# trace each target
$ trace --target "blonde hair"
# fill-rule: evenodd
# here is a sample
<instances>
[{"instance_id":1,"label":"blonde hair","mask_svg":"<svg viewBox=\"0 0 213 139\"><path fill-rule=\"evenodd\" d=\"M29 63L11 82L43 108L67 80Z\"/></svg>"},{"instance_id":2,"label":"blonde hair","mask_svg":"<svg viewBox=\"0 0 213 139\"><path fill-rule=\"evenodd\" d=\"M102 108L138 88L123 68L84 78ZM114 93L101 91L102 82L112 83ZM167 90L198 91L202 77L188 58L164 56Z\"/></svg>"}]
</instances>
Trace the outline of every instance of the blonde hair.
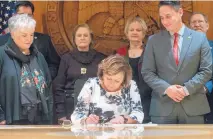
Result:
<instances>
[{"instance_id":1,"label":"blonde hair","mask_svg":"<svg viewBox=\"0 0 213 139\"><path fill-rule=\"evenodd\" d=\"M129 86L130 82L130 81L132 78L132 70L130 66L126 60L121 56L117 54L113 55L112 55L108 57L103 60L102 61L98 66L98 71L97 75L101 80L104 74L112 75L115 75L121 72L125 73L124 74L124 80L122 85L125 87Z\"/></svg>"},{"instance_id":2,"label":"blonde hair","mask_svg":"<svg viewBox=\"0 0 213 139\"><path fill-rule=\"evenodd\" d=\"M92 31L88 25L89 24L83 23L85 24L80 24L76 26L75 27L73 30L72 35L71 42L73 46L77 48L75 41L76 33L77 32L79 28L87 28L89 30L91 41L89 47L93 47L94 36Z\"/></svg>"},{"instance_id":3,"label":"blonde hair","mask_svg":"<svg viewBox=\"0 0 213 139\"><path fill-rule=\"evenodd\" d=\"M128 19L125 26L124 32L126 36L127 36L129 29L130 24L136 22L137 22L141 25L143 34L144 36L142 37L145 37L146 34L148 29L146 23L143 19L138 16L134 17L132 17L128 18Z\"/></svg>"}]
</instances>

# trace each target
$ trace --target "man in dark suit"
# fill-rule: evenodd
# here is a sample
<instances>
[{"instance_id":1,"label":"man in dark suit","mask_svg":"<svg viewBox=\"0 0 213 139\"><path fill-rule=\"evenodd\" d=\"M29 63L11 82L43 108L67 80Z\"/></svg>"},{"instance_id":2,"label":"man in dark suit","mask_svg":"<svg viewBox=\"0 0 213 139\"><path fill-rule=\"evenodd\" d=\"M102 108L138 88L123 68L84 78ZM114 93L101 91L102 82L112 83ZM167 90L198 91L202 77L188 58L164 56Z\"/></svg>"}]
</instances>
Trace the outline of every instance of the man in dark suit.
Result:
<instances>
[{"instance_id":1,"label":"man in dark suit","mask_svg":"<svg viewBox=\"0 0 213 139\"><path fill-rule=\"evenodd\" d=\"M51 41L51 40L50 36L41 33L35 32L34 35L34 44L38 49L44 56L46 61L48 64L49 69L51 74L52 79L54 79L56 77L58 69L60 62L60 58L55 49ZM34 6L31 2L27 1L18 1L17 3L16 1L15 10L17 14L19 14L26 13L30 15L33 15L34 11ZM9 33L2 36L0 36L0 46L4 45L7 41L10 36L10 33Z\"/></svg>"},{"instance_id":2,"label":"man in dark suit","mask_svg":"<svg viewBox=\"0 0 213 139\"><path fill-rule=\"evenodd\" d=\"M194 29L194 30L202 32L206 34L209 28L209 24L207 16L205 14L198 12L194 12L191 16L189 20L189 22L190 28ZM205 123L210 124L212 124L213 122L213 96L212 92L213 86L212 79L205 84L207 91L208 89L207 98L210 106L211 112L205 115ZM208 40L211 47L211 51L213 55L213 48L212 50L213 45L213 41L212 40Z\"/></svg>"},{"instance_id":3,"label":"man in dark suit","mask_svg":"<svg viewBox=\"0 0 213 139\"><path fill-rule=\"evenodd\" d=\"M142 66L142 74L145 81L153 90L150 109L151 121L158 124L200 124L204 123L204 114L210 112L209 105L206 96L206 89L204 86L207 81L209 81L212 75L212 56L209 44L205 34L190 29L185 26L182 21L183 10L180 5L180 1L159 1L159 11L161 22L165 29L154 35L149 39L147 45Z\"/></svg>"}]
</instances>

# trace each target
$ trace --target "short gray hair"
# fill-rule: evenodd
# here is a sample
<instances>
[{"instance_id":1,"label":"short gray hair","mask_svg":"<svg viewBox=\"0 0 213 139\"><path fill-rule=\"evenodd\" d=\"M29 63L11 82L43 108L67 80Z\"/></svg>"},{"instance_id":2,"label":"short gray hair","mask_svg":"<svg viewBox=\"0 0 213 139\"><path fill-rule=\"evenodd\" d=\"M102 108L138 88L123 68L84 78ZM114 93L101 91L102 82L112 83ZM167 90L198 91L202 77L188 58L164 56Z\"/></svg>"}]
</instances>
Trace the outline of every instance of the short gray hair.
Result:
<instances>
[{"instance_id":1,"label":"short gray hair","mask_svg":"<svg viewBox=\"0 0 213 139\"><path fill-rule=\"evenodd\" d=\"M16 29L31 28L35 28L36 26L36 22L33 17L27 14L17 14L13 16L8 20L8 25L10 33L11 32L18 30Z\"/></svg>"},{"instance_id":2,"label":"short gray hair","mask_svg":"<svg viewBox=\"0 0 213 139\"><path fill-rule=\"evenodd\" d=\"M189 19L189 23L191 23L191 19L193 16L199 14L197 15L202 15L206 23L208 23L208 19L207 15L203 14L205 13L197 12L193 12L190 17Z\"/></svg>"}]
</instances>

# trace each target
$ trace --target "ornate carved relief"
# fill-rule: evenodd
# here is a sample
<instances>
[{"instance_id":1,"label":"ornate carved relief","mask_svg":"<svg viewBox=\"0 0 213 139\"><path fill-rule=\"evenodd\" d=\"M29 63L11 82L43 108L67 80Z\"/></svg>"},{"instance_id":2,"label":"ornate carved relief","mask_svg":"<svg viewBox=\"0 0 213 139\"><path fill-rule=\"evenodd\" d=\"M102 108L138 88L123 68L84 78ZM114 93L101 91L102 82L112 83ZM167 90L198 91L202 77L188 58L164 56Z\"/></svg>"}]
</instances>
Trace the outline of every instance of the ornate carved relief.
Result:
<instances>
[{"instance_id":1,"label":"ornate carved relief","mask_svg":"<svg viewBox=\"0 0 213 139\"><path fill-rule=\"evenodd\" d=\"M137 15L143 18L147 22L148 30L147 37L159 31L160 28L158 12L158 1L141 1L133 2L129 1L127 2L117 1L119 2L107 1L102 2L100 1L87 2L71 1L62 1L58 2L52 1L47 2L47 27L50 35L59 53L63 54L68 51L72 48L70 40L71 40L71 33L75 25L82 23L86 23L90 26L94 33L95 37L95 49L102 52L106 54L111 54L114 50L127 43L124 33L124 28L126 20L131 16L135 16ZM182 2L184 10L184 14L183 19L186 24L188 23L188 18L192 11L192 2L188 1Z\"/></svg>"},{"instance_id":2,"label":"ornate carved relief","mask_svg":"<svg viewBox=\"0 0 213 139\"><path fill-rule=\"evenodd\" d=\"M64 30L63 24L62 21L63 9L61 3L59 2L53 1L55 2L48 2L47 7L47 19L46 19L48 31L57 50L59 54L62 54L69 51L70 48L72 48L70 43L68 39L65 31Z\"/></svg>"}]
</instances>

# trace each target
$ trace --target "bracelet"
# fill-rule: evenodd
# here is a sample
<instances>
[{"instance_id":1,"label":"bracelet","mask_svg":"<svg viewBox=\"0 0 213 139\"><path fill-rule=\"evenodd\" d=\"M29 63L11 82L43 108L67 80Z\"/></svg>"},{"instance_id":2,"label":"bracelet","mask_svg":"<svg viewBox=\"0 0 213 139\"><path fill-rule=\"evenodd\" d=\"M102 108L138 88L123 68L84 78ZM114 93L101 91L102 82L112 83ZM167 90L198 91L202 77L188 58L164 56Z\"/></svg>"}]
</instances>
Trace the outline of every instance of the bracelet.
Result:
<instances>
[{"instance_id":1,"label":"bracelet","mask_svg":"<svg viewBox=\"0 0 213 139\"><path fill-rule=\"evenodd\" d=\"M128 118L127 118L123 115L119 115L122 116L124 120L124 124L126 124L128 120Z\"/></svg>"}]
</instances>

